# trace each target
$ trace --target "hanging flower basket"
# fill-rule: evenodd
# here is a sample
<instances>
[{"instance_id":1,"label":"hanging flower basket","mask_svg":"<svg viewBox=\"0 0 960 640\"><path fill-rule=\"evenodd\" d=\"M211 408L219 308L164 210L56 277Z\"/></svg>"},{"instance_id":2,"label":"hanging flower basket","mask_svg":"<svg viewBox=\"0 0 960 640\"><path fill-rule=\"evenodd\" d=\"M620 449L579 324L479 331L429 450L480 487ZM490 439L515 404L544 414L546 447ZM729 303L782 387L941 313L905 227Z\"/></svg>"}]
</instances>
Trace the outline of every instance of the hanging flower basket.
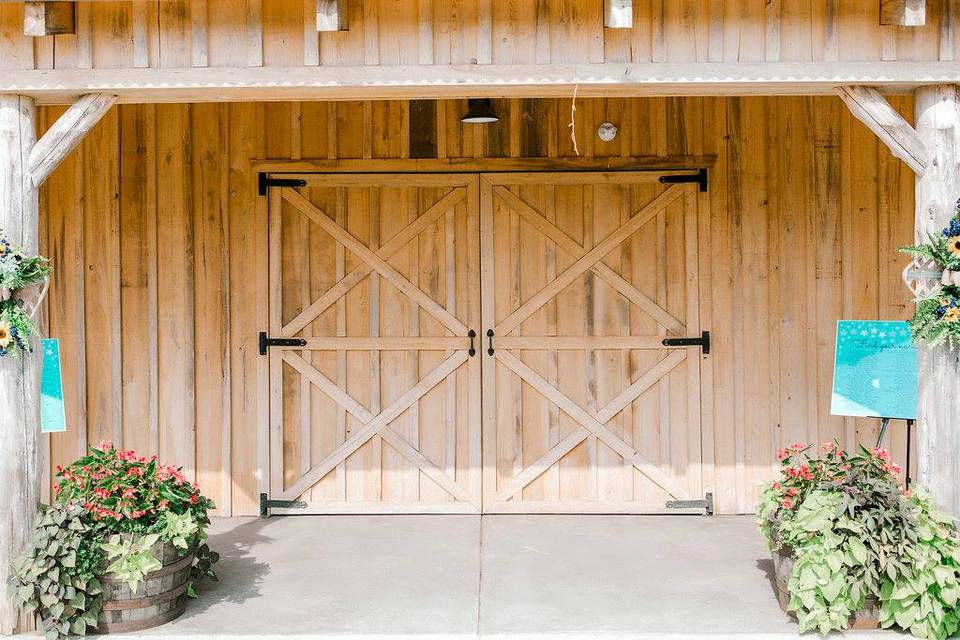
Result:
<instances>
[{"instance_id":1,"label":"hanging flower basket","mask_svg":"<svg viewBox=\"0 0 960 640\"><path fill-rule=\"evenodd\" d=\"M25 353L32 351L30 340L38 331L33 318L46 293L49 280L50 268L47 259L41 256L29 256L23 248L13 246L0 230L0 358L8 356L18 359Z\"/></svg>"}]
</instances>

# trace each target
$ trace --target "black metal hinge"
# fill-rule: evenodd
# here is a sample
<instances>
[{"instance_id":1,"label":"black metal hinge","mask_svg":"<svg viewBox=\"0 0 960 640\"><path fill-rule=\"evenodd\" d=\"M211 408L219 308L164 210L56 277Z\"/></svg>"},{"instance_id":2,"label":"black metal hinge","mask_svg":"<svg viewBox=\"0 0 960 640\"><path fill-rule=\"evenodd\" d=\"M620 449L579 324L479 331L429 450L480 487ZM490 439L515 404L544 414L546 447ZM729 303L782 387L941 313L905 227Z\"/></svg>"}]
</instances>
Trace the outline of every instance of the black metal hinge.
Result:
<instances>
[{"instance_id":1,"label":"black metal hinge","mask_svg":"<svg viewBox=\"0 0 960 640\"><path fill-rule=\"evenodd\" d=\"M260 493L260 517L267 517L270 515L269 510L272 508L282 508L303 509L307 507L306 502L294 500L277 500L269 499L267 493Z\"/></svg>"},{"instance_id":2,"label":"black metal hinge","mask_svg":"<svg viewBox=\"0 0 960 640\"><path fill-rule=\"evenodd\" d=\"M662 345L670 347L700 346L704 355L710 354L710 333L704 330L700 338L691 338L687 337L679 338L666 338L662 340Z\"/></svg>"},{"instance_id":3,"label":"black metal hinge","mask_svg":"<svg viewBox=\"0 0 960 640\"><path fill-rule=\"evenodd\" d=\"M669 501L665 503L666 508L671 509L703 509L705 517L714 515L714 506L712 493L708 492L703 500L677 500Z\"/></svg>"},{"instance_id":4,"label":"black metal hinge","mask_svg":"<svg viewBox=\"0 0 960 640\"><path fill-rule=\"evenodd\" d=\"M306 339L290 338L269 338L266 332L259 332L259 355L267 355L268 349L275 346L298 347L304 347L307 343Z\"/></svg>"},{"instance_id":5,"label":"black metal hinge","mask_svg":"<svg viewBox=\"0 0 960 640\"><path fill-rule=\"evenodd\" d=\"M266 197L269 187L306 187L306 180L301 179L281 178L270 177L265 172L258 173L258 194Z\"/></svg>"},{"instance_id":6,"label":"black metal hinge","mask_svg":"<svg viewBox=\"0 0 960 640\"><path fill-rule=\"evenodd\" d=\"M699 192L707 192L708 188L708 174L706 168L701 168L694 174L664 175L659 178L660 182L666 184L672 184L695 183L699 185Z\"/></svg>"}]
</instances>

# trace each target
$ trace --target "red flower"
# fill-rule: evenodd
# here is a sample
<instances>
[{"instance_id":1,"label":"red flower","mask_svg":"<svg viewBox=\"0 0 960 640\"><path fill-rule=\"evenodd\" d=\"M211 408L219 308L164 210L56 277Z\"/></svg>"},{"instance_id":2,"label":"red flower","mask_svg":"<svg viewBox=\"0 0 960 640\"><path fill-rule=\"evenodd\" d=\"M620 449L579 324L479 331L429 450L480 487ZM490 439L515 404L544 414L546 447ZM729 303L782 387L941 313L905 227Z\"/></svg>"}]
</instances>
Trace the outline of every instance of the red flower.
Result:
<instances>
[{"instance_id":1,"label":"red flower","mask_svg":"<svg viewBox=\"0 0 960 640\"><path fill-rule=\"evenodd\" d=\"M189 500L191 505L192 504L196 504L198 500L197 494L193 493L195 494L191 494Z\"/></svg>"},{"instance_id":2,"label":"red flower","mask_svg":"<svg viewBox=\"0 0 960 640\"><path fill-rule=\"evenodd\" d=\"M791 498L787 497L785 497L781 502L781 507L787 509L792 509L793 507L793 502Z\"/></svg>"}]
</instances>

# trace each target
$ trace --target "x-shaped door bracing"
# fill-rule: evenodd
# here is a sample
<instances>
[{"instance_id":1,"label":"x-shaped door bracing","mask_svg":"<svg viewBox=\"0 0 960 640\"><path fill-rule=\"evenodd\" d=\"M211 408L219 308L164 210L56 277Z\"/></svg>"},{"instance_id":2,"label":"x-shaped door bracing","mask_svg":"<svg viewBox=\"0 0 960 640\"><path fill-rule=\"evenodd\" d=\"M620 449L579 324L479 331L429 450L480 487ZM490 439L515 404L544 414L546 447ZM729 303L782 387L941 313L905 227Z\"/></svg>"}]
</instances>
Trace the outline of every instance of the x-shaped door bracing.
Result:
<instances>
[{"instance_id":1,"label":"x-shaped door bracing","mask_svg":"<svg viewBox=\"0 0 960 640\"><path fill-rule=\"evenodd\" d=\"M414 385L375 415L291 348L280 352L280 361L287 364L361 423L361 427L292 484L279 490L281 498L286 500L298 498L367 442L378 436L455 499L472 505L479 510L479 499L471 494L412 445L389 428L390 424L464 364L469 356L464 349L456 350ZM318 298L280 328L280 336L291 337L296 335L371 273L376 272L418 306L435 318L455 336L466 336L469 330L458 318L385 261L406 245L416 240L419 234L467 197L467 189L455 187L377 250L372 250L300 193L292 188L282 188L281 197L361 260L362 264L344 276ZM282 449L279 430L274 429L274 446ZM322 341L329 346L335 346L335 340L329 339ZM351 338L339 338L346 343Z\"/></svg>"},{"instance_id":2,"label":"x-shaped door bracing","mask_svg":"<svg viewBox=\"0 0 960 640\"><path fill-rule=\"evenodd\" d=\"M647 313L666 329L680 335L686 332L686 325L602 262L603 258L663 210L685 194L681 186L670 187L638 211L624 224L591 249L586 249L537 210L504 186L494 186L493 194L561 249L575 258L575 262L553 280L531 296L496 325L494 331L496 336L507 336L545 304L586 272L592 271L628 300ZM674 351L642 375L594 415L587 411L508 350L497 349L495 359L581 425L500 488L496 495L498 502L511 499L591 435L603 442L674 498L683 498L685 493L669 476L606 426L609 421L686 359L686 351ZM563 339L525 336L517 339L503 338L504 344L525 343L530 348L537 342L545 346L553 342L559 344Z\"/></svg>"}]
</instances>

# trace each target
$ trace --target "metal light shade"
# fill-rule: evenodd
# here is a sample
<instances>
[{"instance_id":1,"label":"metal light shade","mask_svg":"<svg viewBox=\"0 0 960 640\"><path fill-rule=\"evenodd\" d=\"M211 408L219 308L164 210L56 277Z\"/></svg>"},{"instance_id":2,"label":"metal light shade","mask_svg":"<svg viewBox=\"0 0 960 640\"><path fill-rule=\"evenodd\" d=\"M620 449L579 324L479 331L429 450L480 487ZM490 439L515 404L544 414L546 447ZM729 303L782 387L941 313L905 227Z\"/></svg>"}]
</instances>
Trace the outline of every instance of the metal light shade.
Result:
<instances>
[{"instance_id":1,"label":"metal light shade","mask_svg":"<svg viewBox=\"0 0 960 640\"><path fill-rule=\"evenodd\" d=\"M498 115L493 111L490 99L485 98L483 99L468 99L468 111L461 119L461 123L480 124L494 123L499 121Z\"/></svg>"}]
</instances>

